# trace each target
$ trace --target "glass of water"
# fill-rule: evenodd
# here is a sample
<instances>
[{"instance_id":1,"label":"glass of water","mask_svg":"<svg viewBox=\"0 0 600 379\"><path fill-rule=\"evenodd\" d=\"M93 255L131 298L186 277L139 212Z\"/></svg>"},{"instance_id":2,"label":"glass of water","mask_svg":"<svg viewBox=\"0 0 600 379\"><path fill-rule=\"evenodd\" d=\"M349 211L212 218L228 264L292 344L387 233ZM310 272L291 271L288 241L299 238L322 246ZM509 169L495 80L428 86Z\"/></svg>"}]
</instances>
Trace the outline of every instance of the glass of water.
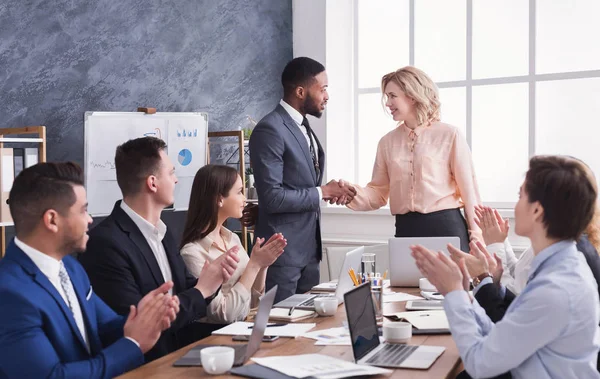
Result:
<instances>
[{"instance_id":1,"label":"glass of water","mask_svg":"<svg viewBox=\"0 0 600 379\"><path fill-rule=\"evenodd\" d=\"M377 324L382 324L383 320L383 291L381 283L381 279L372 278L370 284L371 290L371 294L373 302L375 316Z\"/></svg>"},{"instance_id":2,"label":"glass of water","mask_svg":"<svg viewBox=\"0 0 600 379\"><path fill-rule=\"evenodd\" d=\"M362 253L361 264L361 272L366 276L374 277L376 272L376 255L373 253L364 253L363 255Z\"/></svg>"}]
</instances>

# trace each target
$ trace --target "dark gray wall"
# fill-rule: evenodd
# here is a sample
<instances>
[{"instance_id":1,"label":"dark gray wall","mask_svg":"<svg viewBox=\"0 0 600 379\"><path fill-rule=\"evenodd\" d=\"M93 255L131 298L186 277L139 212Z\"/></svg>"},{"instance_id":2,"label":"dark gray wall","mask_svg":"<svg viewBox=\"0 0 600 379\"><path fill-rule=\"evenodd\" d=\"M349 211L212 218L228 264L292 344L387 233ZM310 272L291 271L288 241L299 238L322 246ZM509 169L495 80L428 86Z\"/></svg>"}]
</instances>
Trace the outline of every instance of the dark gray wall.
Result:
<instances>
[{"instance_id":1,"label":"dark gray wall","mask_svg":"<svg viewBox=\"0 0 600 379\"><path fill-rule=\"evenodd\" d=\"M209 130L233 130L246 125L246 114L258 120L275 106L281 95L280 74L287 61L292 60L292 0L0 0L0 127L16 127L28 125L47 125L48 160L73 160L83 164L83 115L85 111L135 111L138 106L154 106L160 111L202 111L209 112ZM228 158L235 146L211 149L211 160L218 161Z\"/></svg>"}]
</instances>

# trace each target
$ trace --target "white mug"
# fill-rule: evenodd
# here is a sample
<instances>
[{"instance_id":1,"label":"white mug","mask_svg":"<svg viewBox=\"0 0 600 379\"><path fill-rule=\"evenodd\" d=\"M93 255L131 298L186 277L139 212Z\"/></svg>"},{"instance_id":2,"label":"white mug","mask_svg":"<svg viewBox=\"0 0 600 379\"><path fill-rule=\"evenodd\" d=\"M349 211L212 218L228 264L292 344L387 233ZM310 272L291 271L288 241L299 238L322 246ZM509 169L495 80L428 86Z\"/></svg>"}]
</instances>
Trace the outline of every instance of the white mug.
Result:
<instances>
[{"instance_id":1,"label":"white mug","mask_svg":"<svg viewBox=\"0 0 600 379\"><path fill-rule=\"evenodd\" d=\"M332 316L336 314L338 305L338 300L334 297L322 297L314 299L314 304L316 312L321 316Z\"/></svg>"},{"instance_id":2,"label":"white mug","mask_svg":"<svg viewBox=\"0 0 600 379\"><path fill-rule=\"evenodd\" d=\"M391 322L383 324L383 336L386 342L393 343L406 343L412 336L412 325L407 322Z\"/></svg>"},{"instance_id":3,"label":"white mug","mask_svg":"<svg viewBox=\"0 0 600 379\"><path fill-rule=\"evenodd\" d=\"M436 287L426 278L420 278L419 281L419 287L421 291L430 292L438 292Z\"/></svg>"},{"instance_id":4,"label":"white mug","mask_svg":"<svg viewBox=\"0 0 600 379\"><path fill-rule=\"evenodd\" d=\"M223 374L232 368L234 360L235 352L232 347L220 346L203 348L200 352L202 365L204 369L208 374L215 375Z\"/></svg>"}]
</instances>

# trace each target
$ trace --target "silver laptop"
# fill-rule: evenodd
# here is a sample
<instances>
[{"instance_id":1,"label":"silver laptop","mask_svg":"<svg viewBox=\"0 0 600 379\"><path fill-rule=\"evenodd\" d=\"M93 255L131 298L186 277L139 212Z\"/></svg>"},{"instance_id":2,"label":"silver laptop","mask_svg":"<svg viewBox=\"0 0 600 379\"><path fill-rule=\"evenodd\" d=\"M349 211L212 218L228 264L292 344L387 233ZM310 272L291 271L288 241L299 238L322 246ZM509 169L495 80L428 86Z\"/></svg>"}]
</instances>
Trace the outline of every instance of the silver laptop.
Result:
<instances>
[{"instance_id":1,"label":"silver laptop","mask_svg":"<svg viewBox=\"0 0 600 379\"><path fill-rule=\"evenodd\" d=\"M434 251L442 251L447 255L449 254L447 250L447 244L450 243L454 246L460 248L460 237L404 237L402 238L391 238L388 245L389 249L390 279L390 285L396 287L419 287L419 278L423 277L416 265L414 259L411 254L410 245L422 245L427 248Z\"/></svg>"},{"instance_id":2,"label":"silver laptop","mask_svg":"<svg viewBox=\"0 0 600 379\"><path fill-rule=\"evenodd\" d=\"M379 337L372 298L370 292L370 283L368 282L357 287L345 294L345 306L355 363L360 364L394 368L428 369L445 350L445 347L439 346L414 345L381 343Z\"/></svg>"},{"instance_id":3,"label":"silver laptop","mask_svg":"<svg viewBox=\"0 0 600 379\"><path fill-rule=\"evenodd\" d=\"M344 300L344 294L353 288L353 283L348 273L351 267L357 272L359 272L361 259L364 250L364 246L361 246L346 253L340 272L335 294L324 293L312 294L295 294L275 304L274 307L281 308L292 308L304 310L315 310L314 303L315 298L322 297L330 297L334 296L338 299L338 304L342 304Z\"/></svg>"},{"instance_id":4,"label":"silver laptop","mask_svg":"<svg viewBox=\"0 0 600 379\"><path fill-rule=\"evenodd\" d=\"M264 335L271 309L273 304L277 289L277 284L272 289L267 292L260 298L258 310L254 322L251 335L248 344L228 345L198 345L193 348L181 358L172 365L177 366L201 366L200 351L204 348L214 346L231 346L235 351L234 366L241 366L258 351Z\"/></svg>"}]
</instances>

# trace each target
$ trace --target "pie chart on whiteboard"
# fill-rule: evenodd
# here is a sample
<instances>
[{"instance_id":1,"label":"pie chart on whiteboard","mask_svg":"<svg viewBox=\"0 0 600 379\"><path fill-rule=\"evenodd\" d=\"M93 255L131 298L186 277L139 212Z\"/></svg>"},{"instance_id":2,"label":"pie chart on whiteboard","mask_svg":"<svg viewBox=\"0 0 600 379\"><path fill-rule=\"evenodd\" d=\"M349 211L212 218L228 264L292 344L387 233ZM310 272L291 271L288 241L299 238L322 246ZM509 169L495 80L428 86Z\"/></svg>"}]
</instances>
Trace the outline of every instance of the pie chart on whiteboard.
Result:
<instances>
[{"instance_id":1,"label":"pie chart on whiteboard","mask_svg":"<svg viewBox=\"0 0 600 379\"><path fill-rule=\"evenodd\" d=\"M192 154L190 150L186 149L182 149L178 154L178 161L182 166L186 166L190 164L192 160Z\"/></svg>"}]
</instances>

